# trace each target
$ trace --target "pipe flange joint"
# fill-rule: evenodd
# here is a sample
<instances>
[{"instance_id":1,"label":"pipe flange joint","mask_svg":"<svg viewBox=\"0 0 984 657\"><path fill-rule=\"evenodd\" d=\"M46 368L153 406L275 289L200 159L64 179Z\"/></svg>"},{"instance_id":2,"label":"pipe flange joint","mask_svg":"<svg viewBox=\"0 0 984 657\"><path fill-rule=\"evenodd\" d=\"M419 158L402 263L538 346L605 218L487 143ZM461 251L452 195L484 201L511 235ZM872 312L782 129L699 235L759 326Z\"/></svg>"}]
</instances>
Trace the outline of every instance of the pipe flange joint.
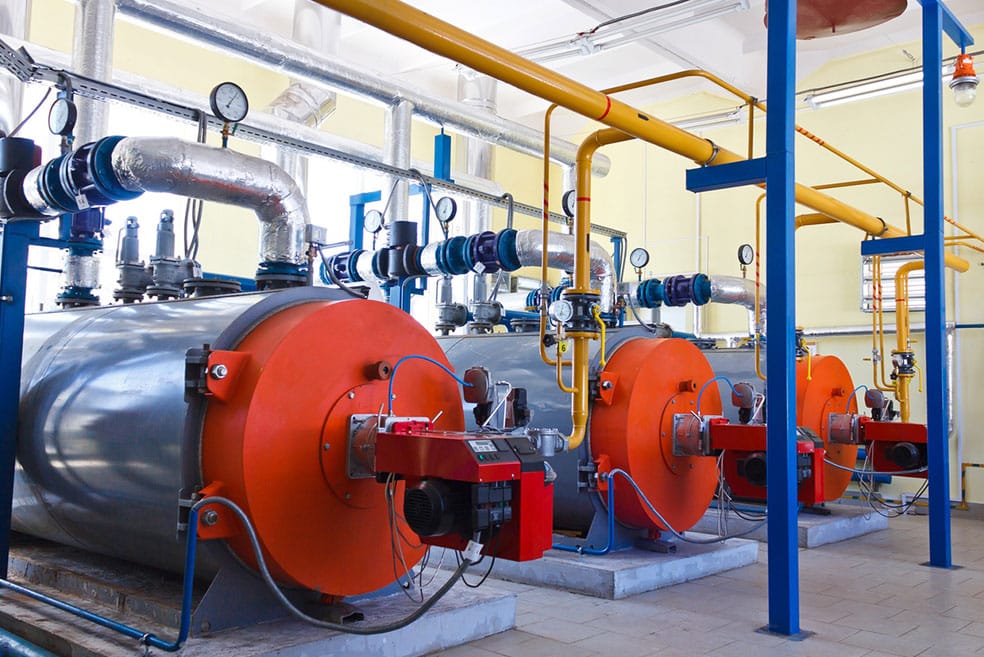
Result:
<instances>
[{"instance_id":1,"label":"pipe flange joint","mask_svg":"<svg viewBox=\"0 0 984 657\"><path fill-rule=\"evenodd\" d=\"M258 290L277 289L307 285L307 266L286 262L266 261L259 264L255 277ZM147 294L151 294L150 289Z\"/></svg>"},{"instance_id":2,"label":"pipe flange joint","mask_svg":"<svg viewBox=\"0 0 984 657\"><path fill-rule=\"evenodd\" d=\"M472 270L474 263L471 258L469 240L470 238L462 236L457 236L451 238L448 242L445 253L446 262L449 274L454 275L460 275L465 274Z\"/></svg>"},{"instance_id":3,"label":"pipe flange joint","mask_svg":"<svg viewBox=\"0 0 984 657\"><path fill-rule=\"evenodd\" d=\"M495 233L491 231L484 231L473 236L469 239L471 260L473 261L472 271L478 274L490 274L498 272L500 268L498 257L497 248L498 241Z\"/></svg>"},{"instance_id":4,"label":"pipe flange joint","mask_svg":"<svg viewBox=\"0 0 984 657\"><path fill-rule=\"evenodd\" d=\"M378 280L383 281L388 280L388 269L389 249L381 249L373 253L371 260L371 270Z\"/></svg>"},{"instance_id":5,"label":"pipe flange joint","mask_svg":"<svg viewBox=\"0 0 984 657\"><path fill-rule=\"evenodd\" d=\"M718 156L720 152L720 148L713 140L707 139L705 140L711 145L712 149L712 153L710 157L704 162L703 162L702 166L708 166L712 165Z\"/></svg>"},{"instance_id":6,"label":"pipe flange joint","mask_svg":"<svg viewBox=\"0 0 984 657\"><path fill-rule=\"evenodd\" d=\"M43 166L38 182L39 190L46 202L53 207L63 210L68 213L75 213L80 211L75 193L64 179L62 173L62 165L70 159L70 153L51 160Z\"/></svg>"},{"instance_id":7,"label":"pipe flange joint","mask_svg":"<svg viewBox=\"0 0 984 657\"><path fill-rule=\"evenodd\" d=\"M663 284L661 280L656 278L643 281L638 285L636 292L637 303L641 306L647 308L658 308L662 306L664 300L663 293Z\"/></svg>"},{"instance_id":8,"label":"pipe flange joint","mask_svg":"<svg viewBox=\"0 0 984 657\"><path fill-rule=\"evenodd\" d=\"M142 195L143 191L134 191L126 189L121 183L114 169L112 162L112 154L116 147L125 137L121 136L110 136L96 141L89 152L88 163L93 184L97 186L103 194L117 202L132 200Z\"/></svg>"},{"instance_id":9,"label":"pipe flange joint","mask_svg":"<svg viewBox=\"0 0 984 657\"><path fill-rule=\"evenodd\" d=\"M347 259L345 266L346 274L349 282L362 282L363 280L357 269L358 258L367 252L363 249L357 249L349 253Z\"/></svg>"},{"instance_id":10,"label":"pipe flange joint","mask_svg":"<svg viewBox=\"0 0 984 657\"><path fill-rule=\"evenodd\" d=\"M882 225L882 230L875 237L882 237L888 230L888 225L884 219L880 217L875 217L880 221Z\"/></svg>"},{"instance_id":11,"label":"pipe flange joint","mask_svg":"<svg viewBox=\"0 0 984 657\"><path fill-rule=\"evenodd\" d=\"M522 266L516 248L516 240L518 231L514 229L505 229L499 232L497 240L496 251L499 264L504 271L511 272L517 270Z\"/></svg>"},{"instance_id":12,"label":"pipe flange joint","mask_svg":"<svg viewBox=\"0 0 984 657\"><path fill-rule=\"evenodd\" d=\"M428 274L421 264L420 255L422 248L416 245L407 245L403 251L403 267L407 276L414 277L425 276Z\"/></svg>"},{"instance_id":13,"label":"pipe flange joint","mask_svg":"<svg viewBox=\"0 0 984 657\"><path fill-rule=\"evenodd\" d=\"M565 289L561 297L572 305L573 312L572 317L565 325L568 331L586 334L600 334L600 328L594 315L594 309L599 306L601 298L600 294L596 292L582 292Z\"/></svg>"},{"instance_id":14,"label":"pipe flange joint","mask_svg":"<svg viewBox=\"0 0 984 657\"><path fill-rule=\"evenodd\" d=\"M351 276L349 268L351 264L351 253L340 253L331 256L322 261L319 270L319 276L322 282L326 285L332 285L332 278L329 274L329 270L336 279L345 282L351 282Z\"/></svg>"},{"instance_id":15,"label":"pipe flange joint","mask_svg":"<svg viewBox=\"0 0 984 657\"><path fill-rule=\"evenodd\" d=\"M663 299L666 306L679 307L692 303L696 305L705 305L710 299L710 285L708 277L704 274L700 273L691 276L681 275L667 277L663 282Z\"/></svg>"}]
</instances>

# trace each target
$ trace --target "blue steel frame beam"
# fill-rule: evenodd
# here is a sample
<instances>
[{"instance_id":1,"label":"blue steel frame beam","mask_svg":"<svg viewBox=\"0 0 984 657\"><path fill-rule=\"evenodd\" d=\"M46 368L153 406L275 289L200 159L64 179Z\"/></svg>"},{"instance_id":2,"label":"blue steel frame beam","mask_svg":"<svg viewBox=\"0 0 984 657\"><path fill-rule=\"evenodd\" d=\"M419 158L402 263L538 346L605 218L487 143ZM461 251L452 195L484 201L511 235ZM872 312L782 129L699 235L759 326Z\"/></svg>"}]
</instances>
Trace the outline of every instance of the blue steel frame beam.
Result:
<instances>
[{"instance_id":1,"label":"blue steel frame beam","mask_svg":"<svg viewBox=\"0 0 984 657\"><path fill-rule=\"evenodd\" d=\"M767 330L769 345L766 358L770 376L767 433L768 574L769 632L790 636L801 636L800 625L795 451L796 446L795 276L794 213L795 199L794 136L796 49L795 39L797 1L773 2L769 5L767 95L769 102L766 130L766 180L768 193L766 219L766 246L768 305Z\"/></svg>"},{"instance_id":2,"label":"blue steel frame beam","mask_svg":"<svg viewBox=\"0 0 984 657\"><path fill-rule=\"evenodd\" d=\"M7 579L14 474L15 468L25 309L29 245L39 236L39 221L14 221L6 224L0 233L0 338L0 436L0 577Z\"/></svg>"},{"instance_id":3,"label":"blue steel frame beam","mask_svg":"<svg viewBox=\"0 0 984 657\"><path fill-rule=\"evenodd\" d=\"M919 0L922 6L923 72L923 144L925 210L924 221L924 236L926 307L925 311L926 369L927 384L926 389L928 444L929 514L930 566L944 568L952 567L948 430L946 414L948 392L946 388L945 325L944 234L942 121L942 83L936 72L942 64L942 39L944 31L962 48L973 44L973 38L940 0Z\"/></svg>"}]
</instances>

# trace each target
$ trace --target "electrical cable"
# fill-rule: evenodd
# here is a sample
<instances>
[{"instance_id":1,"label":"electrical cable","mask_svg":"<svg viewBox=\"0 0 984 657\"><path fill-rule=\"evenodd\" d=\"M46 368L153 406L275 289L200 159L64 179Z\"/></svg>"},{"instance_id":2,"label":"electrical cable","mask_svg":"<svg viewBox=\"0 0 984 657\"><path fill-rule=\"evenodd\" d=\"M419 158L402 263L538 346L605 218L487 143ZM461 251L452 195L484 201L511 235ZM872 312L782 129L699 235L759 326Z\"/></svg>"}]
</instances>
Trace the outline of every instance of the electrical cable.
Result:
<instances>
[{"instance_id":1,"label":"electrical cable","mask_svg":"<svg viewBox=\"0 0 984 657\"><path fill-rule=\"evenodd\" d=\"M319 245L314 245L318 251L322 264L323 271L325 272L332 283L351 296L358 299L366 299L367 297L351 288L342 282L335 274L332 267L329 264L323 251L323 246Z\"/></svg>"},{"instance_id":2,"label":"electrical cable","mask_svg":"<svg viewBox=\"0 0 984 657\"><path fill-rule=\"evenodd\" d=\"M619 475L626 479L635 491L638 497L660 522L664 528L677 538L685 542L702 545L712 544L722 542L734 538L739 538L758 530L760 526L756 525L749 529L735 534L715 537L711 539L693 539L686 536L681 532L675 530L659 512L632 477L624 470L620 468L615 468L608 472L609 477L613 477Z\"/></svg>"},{"instance_id":3,"label":"electrical cable","mask_svg":"<svg viewBox=\"0 0 984 657\"><path fill-rule=\"evenodd\" d=\"M869 391L869 386L862 384L855 388L851 394L848 398L845 410L845 413L850 413L851 402L855 400L855 396L859 391L864 390L865 392Z\"/></svg>"},{"instance_id":4,"label":"electrical cable","mask_svg":"<svg viewBox=\"0 0 984 657\"><path fill-rule=\"evenodd\" d=\"M6 137L14 137L29 120L35 116L35 115L45 103L51 94L52 87L49 87L40 101L23 120L14 127Z\"/></svg>"},{"instance_id":5,"label":"electrical cable","mask_svg":"<svg viewBox=\"0 0 984 657\"><path fill-rule=\"evenodd\" d=\"M707 387L712 383L720 380L726 382L731 389L732 393L739 397L743 397L742 393L738 392L734 385L728 377L723 375L718 375L705 382L698 393L696 412L699 416L701 413L701 407L702 397Z\"/></svg>"},{"instance_id":6,"label":"electrical cable","mask_svg":"<svg viewBox=\"0 0 984 657\"><path fill-rule=\"evenodd\" d=\"M227 507L236 515L246 532L253 551L259 573L271 592L290 614L296 619L317 627L354 635L373 635L386 633L398 630L411 624L432 608L462 577L471 563L466 557L447 581L429 598L410 614L400 620L380 625L370 626L357 626L331 622L311 617L296 607L284 594L273 579L265 562L257 535L248 518L241 508L229 499L217 496L205 498L198 504L217 504Z\"/></svg>"},{"instance_id":7,"label":"electrical cable","mask_svg":"<svg viewBox=\"0 0 984 657\"><path fill-rule=\"evenodd\" d=\"M185 259L197 261L199 246L199 235L202 222L204 202L200 199L196 199L189 197L186 201L184 220L184 230L183 237L185 249ZM199 110L196 138L197 142L203 144L207 142L207 115Z\"/></svg>"},{"instance_id":8,"label":"electrical cable","mask_svg":"<svg viewBox=\"0 0 984 657\"><path fill-rule=\"evenodd\" d=\"M596 33L599 29L654 12L685 4L691 0L675 0L671 2L651 7L624 15L612 18L598 24L593 28L586 32L579 33L578 36L588 36Z\"/></svg>"},{"instance_id":9,"label":"electrical cable","mask_svg":"<svg viewBox=\"0 0 984 657\"><path fill-rule=\"evenodd\" d=\"M467 581L463 574L461 580L465 586L469 588L476 589L483 585L490 575L495 565L497 554L501 540L501 527L498 532L490 529L490 537L489 542L490 546L491 558L490 563L486 571L478 582L473 584ZM492 543L494 540L494 546Z\"/></svg>"},{"instance_id":10,"label":"electrical cable","mask_svg":"<svg viewBox=\"0 0 984 657\"><path fill-rule=\"evenodd\" d=\"M391 559L395 581L399 583L401 591L413 602L420 603L424 601L422 589L418 588L420 599L418 600L410 593L413 583L412 569L408 566L402 547L404 538L397 526L395 507L395 474L389 473L384 488L384 494L387 506L391 548ZM398 563L403 569L403 576L398 573ZM401 578L408 577L405 585ZM411 547L420 548L422 544Z\"/></svg>"},{"instance_id":11,"label":"electrical cable","mask_svg":"<svg viewBox=\"0 0 984 657\"><path fill-rule=\"evenodd\" d=\"M443 364L436 360L427 356L415 354L410 354L401 358L394 364L389 379L387 401L387 415L392 415L392 404L394 397L393 393L394 383L399 366L408 360L418 359L423 360L437 366L461 385L465 387L473 387L473 385L458 377L453 371Z\"/></svg>"},{"instance_id":12,"label":"electrical cable","mask_svg":"<svg viewBox=\"0 0 984 657\"><path fill-rule=\"evenodd\" d=\"M923 473L927 471L928 467L922 467L917 469L913 469L892 471L877 471L865 469L857 469L841 465L825 457L824 462L832 467L855 474L862 475L902 475Z\"/></svg>"},{"instance_id":13,"label":"electrical cable","mask_svg":"<svg viewBox=\"0 0 984 657\"><path fill-rule=\"evenodd\" d=\"M629 308L634 319L645 329L650 333L654 335L659 331L657 325L650 325L641 319L637 313L635 305L633 302L633 295L626 295Z\"/></svg>"}]
</instances>

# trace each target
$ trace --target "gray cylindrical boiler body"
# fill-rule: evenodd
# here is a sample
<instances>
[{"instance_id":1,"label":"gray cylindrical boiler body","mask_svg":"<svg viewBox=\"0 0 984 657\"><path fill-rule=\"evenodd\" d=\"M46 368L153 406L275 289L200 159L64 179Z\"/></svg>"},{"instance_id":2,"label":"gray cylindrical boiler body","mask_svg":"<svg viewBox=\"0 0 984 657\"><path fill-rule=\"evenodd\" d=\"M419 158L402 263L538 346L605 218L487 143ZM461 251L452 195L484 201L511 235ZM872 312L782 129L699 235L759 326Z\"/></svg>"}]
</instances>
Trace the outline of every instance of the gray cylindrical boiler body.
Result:
<instances>
[{"instance_id":1,"label":"gray cylindrical boiler body","mask_svg":"<svg viewBox=\"0 0 984 657\"><path fill-rule=\"evenodd\" d=\"M533 412L530 427L555 428L568 435L572 428L570 395L562 392L556 384L555 368L546 365L539 359L539 333L498 333L490 335L455 335L437 338L455 371L461 373L470 367L481 365L489 369L494 381L507 381L514 387L527 389L528 403ZM588 437L579 450L557 454L548 460L559 476L555 484L554 505L554 528L586 532L595 514L595 508L589 495L579 491L577 466L590 459L590 423ZM754 351L750 349L707 349L700 351L709 361L716 375L725 375L734 383L745 381L755 383L758 390L765 388L754 374ZM607 349L610 356L620 344L630 339L647 339L654 336L637 327L609 330L607 337ZM726 383L720 381L724 414L734 422L738 421L737 410L729 403L730 397ZM468 429L474 429L476 425L472 411L473 405L465 404ZM599 342L591 341L592 364L597 365Z\"/></svg>"},{"instance_id":2,"label":"gray cylindrical boiler body","mask_svg":"<svg viewBox=\"0 0 984 657\"><path fill-rule=\"evenodd\" d=\"M319 288L298 288L281 292L246 294L157 303L133 304L28 315L26 321L22 375L18 453L13 510L14 530L92 551L173 570L183 570L184 542L177 534L178 500L202 482L199 460L203 401L185 402L185 352L208 344L217 349L231 349L264 319L300 303L340 298L335 292ZM229 554L220 541L210 541L201 545L201 572L213 571Z\"/></svg>"}]
</instances>

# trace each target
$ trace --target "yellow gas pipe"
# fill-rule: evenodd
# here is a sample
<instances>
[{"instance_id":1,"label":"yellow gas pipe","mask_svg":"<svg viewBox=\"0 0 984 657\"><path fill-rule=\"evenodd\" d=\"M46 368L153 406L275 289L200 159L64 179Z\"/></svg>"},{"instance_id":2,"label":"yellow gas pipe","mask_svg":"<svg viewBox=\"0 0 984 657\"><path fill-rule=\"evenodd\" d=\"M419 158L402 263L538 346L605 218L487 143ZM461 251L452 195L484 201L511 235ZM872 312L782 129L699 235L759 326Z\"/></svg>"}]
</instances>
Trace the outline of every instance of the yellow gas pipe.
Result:
<instances>
[{"instance_id":1,"label":"yellow gas pipe","mask_svg":"<svg viewBox=\"0 0 984 657\"><path fill-rule=\"evenodd\" d=\"M895 353L911 351L909 324L908 277L910 272L924 268L924 261L914 261L903 264L897 271L895 276L896 296L896 320L897 344ZM909 388L913 374L898 372L895 384L895 396L899 403L900 417L903 422L908 422L910 413L910 407Z\"/></svg>"},{"instance_id":2,"label":"yellow gas pipe","mask_svg":"<svg viewBox=\"0 0 984 657\"><path fill-rule=\"evenodd\" d=\"M577 294L596 292L590 289L590 217L591 167L593 155L599 147L633 139L630 135L613 128L607 128L589 135L578 147L576 162L576 193L577 209L574 220L575 248L575 265L573 285L568 291ZM584 331L568 331L567 335L573 339L573 382L572 412L573 430L568 439L568 449L577 449L583 441L586 433L589 410L590 341L598 337L597 333Z\"/></svg>"}]
</instances>

